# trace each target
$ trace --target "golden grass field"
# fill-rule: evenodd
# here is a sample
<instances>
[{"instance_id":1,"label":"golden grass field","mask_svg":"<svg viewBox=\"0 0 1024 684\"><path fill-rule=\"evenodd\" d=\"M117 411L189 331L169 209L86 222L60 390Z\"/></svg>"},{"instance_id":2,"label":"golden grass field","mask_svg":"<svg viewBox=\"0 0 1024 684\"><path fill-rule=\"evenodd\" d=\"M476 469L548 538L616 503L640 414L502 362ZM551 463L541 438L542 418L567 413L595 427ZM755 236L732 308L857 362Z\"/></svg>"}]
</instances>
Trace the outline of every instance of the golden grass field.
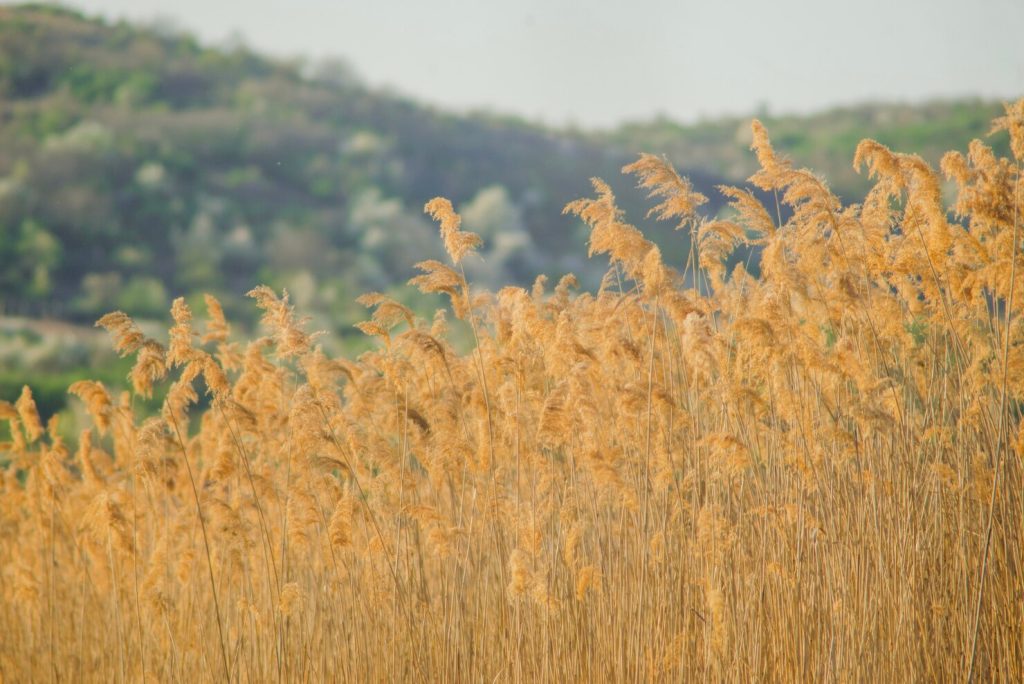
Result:
<instances>
[{"instance_id":1,"label":"golden grass field","mask_svg":"<svg viewBox=\"0 0 1024 684\"><path fill-rule=\"evenodd\" d=\"M776 199L766 207L745 189L724 188L735 210L725 219L700 218L701 196L661 158L645 155L625 169L652 196L654 214L689 232L694 246L687 264L670 264L620 213L608 185L594 179L595 195L565 207L591 226L591 253L610 257L611 267L598 293L576 292L574 278L488 293L467 283L461 263L479 242L444 199L429 202L451 262L424 262L411 286L448 295L451 308L426 321L382 294L363 295L370 319L358 326L380 344L357 359L328 358L284 297L263 286L252 291L267 336L248 342L234 339L216 300L209 297L203 323L178 299L168 343L150 339L122 312L101 318L121 354L136 356L131 392L117 396L97 382L72 385L93 423L71 447L39 419L29 390L0 410L11 431L0 493L0 675L4 682L523 681L1024 681L1024 254L1020 248L1024 189L1024 103L1021 99L993 127L1009 133L1014 159L1000 159L981 141L942 159L941 176L921 160L864 140L853 161L876 181L864 204L843 206L823 180L776 155L761 124L752 124L760 169L750 181ZM724 260L743 243L761 250L757 276ZM136 403L158 386L169 387L160 414L142 419ZM475 342L461 354L448 327L468 330Z\"/></svg>"}]
</instances>

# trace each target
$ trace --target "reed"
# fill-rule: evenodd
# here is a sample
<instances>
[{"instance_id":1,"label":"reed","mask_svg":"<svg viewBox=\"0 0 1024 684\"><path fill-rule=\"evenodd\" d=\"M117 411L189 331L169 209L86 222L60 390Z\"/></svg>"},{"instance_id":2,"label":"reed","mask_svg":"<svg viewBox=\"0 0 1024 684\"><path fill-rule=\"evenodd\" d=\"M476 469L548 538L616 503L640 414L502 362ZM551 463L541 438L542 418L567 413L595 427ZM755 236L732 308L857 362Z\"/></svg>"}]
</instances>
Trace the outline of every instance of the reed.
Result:
<instances>
[{"instance_id":1,"label":"reed","mask_svg":"<svg viewBox=\"0 0 1024 684\"><path fill-rule=\"evenodd\" d=\"M462 265L480 243L444 198L428 203L451 261L423 261L411 286L448 296L451 305L428 321L379 292L359 298L370 313L358 327L380 343L356 360L326 356L287 298L263 286L252 291L266 335L248 342L235 339L216 299L207 296L204 330L179 298L168 343L146 337L124 312L101 318L122 355L135 355L131 393L116 395L97 381L70 387L92 419L73 451L40 419L28 387L15 403L0 402L0 418L10 425L0 492L0 679L7 681L874 681L1024 681L1024 423L1024 279L1020 230L1024 191L1024 99L993 124L1010 135L1014 159L997 158L980 140L941 161L947 184L921 160L864 140L854 160L876 183L861 205L844 205L818 176L780 157L756 120L753 147L761 167L749 182L779 200L768 208L747 188L721 188L733 210L713 220L700 215L704 198L662 158L645 154L625 169L655 201L652 213L692 235L691 258L674 265L623 216L607 183L565 207L591 228L590 253L609 258L609 273L598 292L579 292L574 278L484 293L468 283ZM161 383L168 387L160 415L142 419L134 404ZM462 354L451 343L449 315L472 332L473 348ZM741 246L761 255L756 274L728 259Z\"/></svg>"}]
</instances>

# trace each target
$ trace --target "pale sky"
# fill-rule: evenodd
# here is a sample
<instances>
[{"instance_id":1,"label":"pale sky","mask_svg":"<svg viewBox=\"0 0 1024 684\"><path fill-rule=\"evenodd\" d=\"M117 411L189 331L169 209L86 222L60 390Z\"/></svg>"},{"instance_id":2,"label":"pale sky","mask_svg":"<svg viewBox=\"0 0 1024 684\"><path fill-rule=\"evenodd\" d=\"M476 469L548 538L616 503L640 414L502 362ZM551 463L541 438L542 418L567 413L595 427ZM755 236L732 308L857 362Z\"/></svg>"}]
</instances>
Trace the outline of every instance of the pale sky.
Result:
<instances>
[{"instance_id":1,"label":"pale sky","mask_svg":"<svg viewBox=\"0 0 1024 684\"><path fill-rule=\"evenodd\" d=\"M220 43L239 33L249 47L275 56L344 57L368 85L387 88L454 111L478 109L515 114L551 124L596 128L663 115L685 122L723 114L747 115L763 104L773 112L805 112L868 100L907 101L970 95L1007 98L1024 96L1024 0L628 0L514 0L174 0L70 0L64 4L110 18L169 19L207 43Z\"/></svg>"}]
</instances>

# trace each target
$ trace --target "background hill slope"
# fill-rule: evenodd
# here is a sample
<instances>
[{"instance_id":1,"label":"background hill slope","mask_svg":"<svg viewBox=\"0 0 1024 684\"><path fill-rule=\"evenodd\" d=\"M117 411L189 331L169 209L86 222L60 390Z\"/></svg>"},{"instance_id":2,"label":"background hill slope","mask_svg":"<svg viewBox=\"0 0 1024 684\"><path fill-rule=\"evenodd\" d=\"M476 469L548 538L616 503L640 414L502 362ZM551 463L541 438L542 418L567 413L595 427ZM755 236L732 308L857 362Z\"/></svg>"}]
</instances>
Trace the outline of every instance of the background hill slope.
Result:
<instances>
[{"instance_id":1,"label":"background hill slope","mask_svg":"<svg viewBox=\"0 0 1024 684\"><path fill-rule=\"evenodd\" d=\"M450 115L397 96L369 90L336 65L306 66L267 59L240 47L213 49L175 32L90 19L67 10L31 5L0 9L0 261L0 312L88 321L116 306L142 316L162 316L169 296L214 291L224 297L230 311L238 296L258 280L291 287L301 305L346 321L348 302L365 289L385 289L408 278L412 262L438 254L434 230L420 213L424 201L439 194L452 198L489 244L473 275L482 284L528 283L540 272L556 277L571 269L591 284L604 268L584 261L585 230L560 212L565 203L589 191L588 177L600 176L612 183L633 215L640 213L639 195L621 179L618 169L641 151L664 153L711 199L711 213L721 205L714 184L741 181L753 168L746 118L683 126L664 119L601 133L554 131L506 117ZM909 107L867 106L800 118L765 119L779 149L834 180L840 194L855 198L865 185L850 167L853 147L865 135L931 157L985 133L999 103L959 102ZM686 236L646 224L670 260L686 254Z\"/></svg>"}]
</instances>

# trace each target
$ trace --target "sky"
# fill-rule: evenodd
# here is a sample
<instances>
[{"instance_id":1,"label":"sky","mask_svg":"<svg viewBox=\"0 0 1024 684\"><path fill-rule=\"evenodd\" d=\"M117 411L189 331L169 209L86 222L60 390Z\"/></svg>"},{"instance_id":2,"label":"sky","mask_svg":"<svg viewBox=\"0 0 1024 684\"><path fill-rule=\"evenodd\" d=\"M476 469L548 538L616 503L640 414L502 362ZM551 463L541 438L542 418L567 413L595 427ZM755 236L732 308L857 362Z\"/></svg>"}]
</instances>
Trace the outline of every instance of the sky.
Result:
<instances>
[{"instance_id":1,"label":"sky","mask_svg":"<svg viewBox=\"0 0 1024 684\"><path fill-rule=\"evenodd\" d=\"M455 112L479 110L515 115L552 125L600 128L662 116L685 122L725 115L746 115L756 111L802 113L866 101L914 102L926 99L971 96L1010 99L1024 94L1024 0L586 0L357 0L84 0L64 2L91 15L140 21L167 20L213 45L241 38L249 48L279 57L344 58L367 85L385 88Z\"/></svg>"}]
</instances>

